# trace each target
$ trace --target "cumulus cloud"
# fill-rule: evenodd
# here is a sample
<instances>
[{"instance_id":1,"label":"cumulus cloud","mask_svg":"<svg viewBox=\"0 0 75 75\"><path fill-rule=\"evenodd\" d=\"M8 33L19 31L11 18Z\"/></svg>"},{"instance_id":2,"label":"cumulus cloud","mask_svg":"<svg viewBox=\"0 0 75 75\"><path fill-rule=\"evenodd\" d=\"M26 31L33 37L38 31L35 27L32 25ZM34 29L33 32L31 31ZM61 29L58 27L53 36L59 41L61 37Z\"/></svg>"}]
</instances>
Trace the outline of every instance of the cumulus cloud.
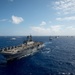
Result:
<instances>
[{"instance_id":1,"label":"cumulus cloud","mask_svg":"<svg viewBox=\"0 0 75 75\"><path fill-rule=\"evenodd\" d=\"M42 21L40 25L41 26L47 25L46 24L46 22L44 21Z\"/></svg>"},{"instance_id":2,"label":"cumulus cloud","mask_svg":"<svg viewBox=\"0 0 75 75\"><path fill-rule=\"evenodd\" d=\"M32 29L30 30L32 30L34 35L37 35L35 34L40 35L49 35L50 33L50 29L48 28L38 27L34 26L30 28Z\"/></svg>"},{"instance_id":3,"label":"cumulus cloud","mask_svg":"<svg viewBox=\"0 0 75 75\"><path fill-rule=\"evenodd\" d=\"M70 17L58 18L55 19L59 21L65 21L63 20L67 21L71 21L74 20L75 22L75 16L70 16Z\"/></svg>"},{"instance_id":4,"label":"cumulus cloud","mask_svg":"<svg viewBox=\"0 0 75 75\"><path fill-rule=\"evenodd\" d=\"M21 17L18 17L13 15L12 18L12 23L17 24L19 24L25 20Z\"/></svg>"},{"instance_id":5,"label":"cumulus cloud","mask_svg":"<svg viewBox=\"0 0 75 75\"><path fill-rule=\"evenodd\" d=\"M75 26L66 26L65 28L65 25L53 25L55 26L52 25L48 27L47 28L39 26L32 26L31 29L34 33L36 36L36 32L38 35L75 35Z\"/></svg>"},{"instance_id":6,"label":"cumulus cloud","mask_svg":"<svg viewBox=\"0 0 75 75\"><path fill-rule=\"evenodd\" d=\"M55 9L60 11L57 12L59 13L57 14L71 14L75 13L75 0L59 0L55 2Z\"/></svg>"},{"instance_id":7,"label":"cumulus cloud","mask_svg":"<svg viewBox=\"0 0 75 75\"><path fill-rule=\"evenodd\" d=\"M38 27L34 26L31 27L32 31L36 32L35 33L36 35L36 33L40 35L50 35L50 34L54 35L58 34L57 35L59 34L61 30L61 26L59 25L54 25L56 26L52 26L45 28L46 27L36 26Z\"/></svg>"}]
</instances>

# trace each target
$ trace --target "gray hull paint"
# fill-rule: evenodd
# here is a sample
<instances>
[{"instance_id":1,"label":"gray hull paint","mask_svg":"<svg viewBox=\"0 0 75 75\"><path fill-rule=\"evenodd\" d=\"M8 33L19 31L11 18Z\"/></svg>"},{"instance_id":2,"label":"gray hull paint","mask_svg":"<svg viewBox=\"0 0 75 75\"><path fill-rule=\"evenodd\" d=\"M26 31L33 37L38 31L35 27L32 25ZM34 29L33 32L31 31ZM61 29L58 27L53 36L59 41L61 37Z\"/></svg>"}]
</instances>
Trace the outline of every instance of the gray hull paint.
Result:
<instances>
[{"instance_id":1,"label":"gray hull paint","mask_svg":"<svg viewBox=\"0 0 75 75\"><path fill-rule=\"evenodd\" d=\"M38 47L34 47L36 48L30 49L23 50L19 52L16 54L3 54L3 55L6 59L8 61L21 58L24 57L28 57L26 56L32 55L37 52L39 51L40 47L37 48Z\"/></svg>"}]
</instances>

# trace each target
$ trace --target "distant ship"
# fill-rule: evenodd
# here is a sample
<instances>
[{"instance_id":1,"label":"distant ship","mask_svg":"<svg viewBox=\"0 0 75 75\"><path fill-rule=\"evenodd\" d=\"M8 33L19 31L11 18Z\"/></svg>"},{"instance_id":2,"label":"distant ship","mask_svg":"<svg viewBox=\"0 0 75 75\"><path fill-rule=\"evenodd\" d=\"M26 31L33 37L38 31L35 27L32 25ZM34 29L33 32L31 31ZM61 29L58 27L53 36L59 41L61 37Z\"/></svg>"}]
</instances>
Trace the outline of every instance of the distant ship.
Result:
<instances>
[{"instance_id":1,"label":"distant ship","mask_svg":"<svg viewBox=\"0 0 75 75\"><path fill-rule=\"evenodd\" d=\"M9 61L20 58L25 57L26 57L35 53L39 51L44 45L42 42L36 42L32 40L32 36L30 35L31 36L27 36L27 40L22 42L24 43L18 46L16 46L4 48L0 50L0 54L1 54L5 57L7 61Z\"/></svg>"},{"instance_id":2,"label":"distant ship","mask_svg":"<svg viewBox=\"0 0 75 75\"><path fill-rule=\"evenodd\" d=\"M52 41L54 39L51 37L49 37L49 41Z\"/></svg>"},{"instance_id":3,"label":"distant ship","mask_svg":"<svg viewBox=\"0 0 75 75\"><path fill-rule=\"evenodd\" d=\"M59 36L55 36L55 38L59 38Z\"/></svg>"},{"instance_id":4,"label":"distant ship","mask_svg":"<svg viewBox=\"0 0 75 75\"><path fill-rule=\"evenodd\" d=\"M16 38L11 38L11 40L16 40Z\"/></svg>"}]
</instances>

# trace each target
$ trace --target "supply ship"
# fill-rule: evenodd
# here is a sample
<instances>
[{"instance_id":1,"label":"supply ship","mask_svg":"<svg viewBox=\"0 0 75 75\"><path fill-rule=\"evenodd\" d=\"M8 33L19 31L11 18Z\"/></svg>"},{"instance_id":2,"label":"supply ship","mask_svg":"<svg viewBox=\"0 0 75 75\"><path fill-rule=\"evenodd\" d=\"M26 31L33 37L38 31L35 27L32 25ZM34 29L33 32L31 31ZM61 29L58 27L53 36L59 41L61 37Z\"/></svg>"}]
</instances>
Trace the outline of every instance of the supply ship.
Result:
<instances>
[{"instance_id":1,"label":"supply ship","mask_svg":"<svg viewBox=\"0 0 75 75\"><path fill-rule=\"evenodd\" d=\"M4 48L0 50L0 54L2 54L6 59L8 61L20 58L30 56L28 55L32 55L40 50L44 45L42 42L37 42L32 40L32 36L30 35L31 36L27 36L27 40L25 41L23 41L23 43L21 45L17 46L10 47Z\"/></svg>"}]
</instances>

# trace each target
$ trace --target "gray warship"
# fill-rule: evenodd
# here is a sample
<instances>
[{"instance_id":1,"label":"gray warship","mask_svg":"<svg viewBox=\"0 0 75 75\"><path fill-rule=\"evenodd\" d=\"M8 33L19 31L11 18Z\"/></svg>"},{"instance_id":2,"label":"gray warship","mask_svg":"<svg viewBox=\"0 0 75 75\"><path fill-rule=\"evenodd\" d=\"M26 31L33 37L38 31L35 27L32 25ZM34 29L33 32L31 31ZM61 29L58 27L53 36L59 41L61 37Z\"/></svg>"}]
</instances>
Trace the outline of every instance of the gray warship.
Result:
<instances>
[{"instance_id":1,"label":"gray warship","mask_svg":"<svg viewBox=\"0 0 75 75\"><path fill-rule=\"evenodd\" d=\"M27 40L26 41L22 41L24 42L20 45L11 47L3 48L0 50L0 54L3 55L6 60L9 61L16 59L23 58L21 57L26 57L30 55L32 55L40 50L44 45L42 42L37 42L32 40L32 36L30 35L31 36L27 36Z\"/></svg>"}]
</instances>

